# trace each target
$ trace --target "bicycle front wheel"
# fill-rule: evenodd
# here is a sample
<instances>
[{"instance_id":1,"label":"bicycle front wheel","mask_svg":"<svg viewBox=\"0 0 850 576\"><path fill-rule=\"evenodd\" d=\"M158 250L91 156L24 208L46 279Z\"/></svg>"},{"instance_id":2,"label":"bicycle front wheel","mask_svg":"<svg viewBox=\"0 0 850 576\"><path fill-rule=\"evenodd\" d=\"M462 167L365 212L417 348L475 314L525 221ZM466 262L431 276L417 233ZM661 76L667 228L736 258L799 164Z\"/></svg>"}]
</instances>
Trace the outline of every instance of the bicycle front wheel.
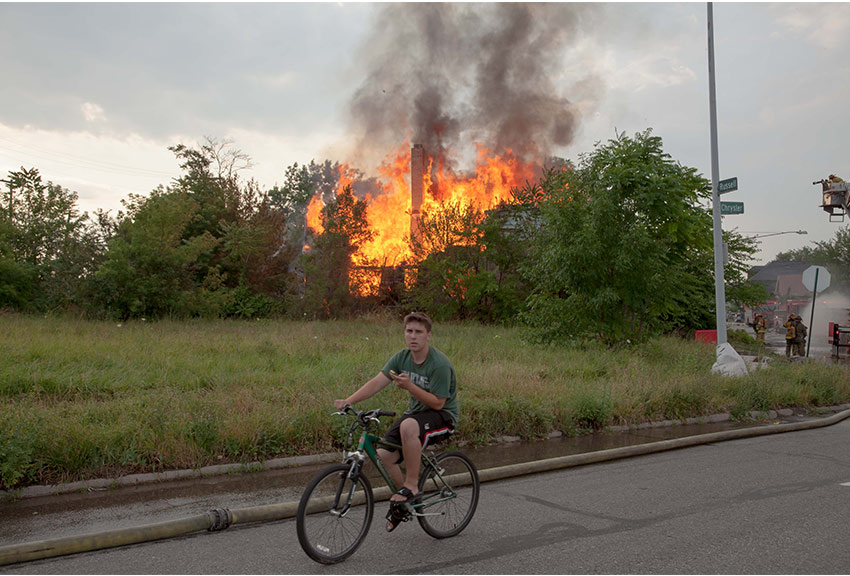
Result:
<instances>
[{"instance_id":1,"label":"bicycle front wheel","mask_svg":"<svg viewBox=\"0 0 850 576\"><path fill-rule=\"evenodd\" d=\"M358 548L367 534L372 520L374 503L371 485L365 475L359 474L353 483L348 477L350 466L345 464L337 464L328 467L311 480L301 497L296 518L298 539L303 549L311 559L323 564L332 564L344 560Z\"/></svg>"},{"instance_id":2,"label":"bicycle front wheel","mask_svg":"<svg viewBox=\"0 0 850 576\"><path fill-rule=\"evenodd\" d=\"M470 523L478 504L480 485L478 474L474 465L462 452L450 451L435 456L437 467L429 465L424 469L419 481L419 489L422 496L422 506L416 508L421 515L416 517L424 531L435 538L445 538L457 535Z\"/></svg>"}]
</instances>

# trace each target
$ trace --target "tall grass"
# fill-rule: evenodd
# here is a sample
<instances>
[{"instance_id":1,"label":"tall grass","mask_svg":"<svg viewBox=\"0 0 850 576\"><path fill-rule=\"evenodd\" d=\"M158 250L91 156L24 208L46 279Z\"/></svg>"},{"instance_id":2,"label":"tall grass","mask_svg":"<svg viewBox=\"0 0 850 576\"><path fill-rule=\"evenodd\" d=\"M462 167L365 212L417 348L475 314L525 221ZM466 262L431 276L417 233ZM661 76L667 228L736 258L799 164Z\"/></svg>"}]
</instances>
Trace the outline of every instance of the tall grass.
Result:
<instances>
[{"instance_id":1,"label":"tall grass","mask_svg":"<svg viewBox=\"0 0 850 576\"><path fill-rule=\"evenodd\" d=\"M343 322L222 321L113 323L2 315L0 321L0 485L4 488L138 472L183 468L329 451L338 444L342 425L328 417L333 399L345 397L374 374L403 343L400 322L377 318ZM465 324L435 325L432 344L449 355L455 365L461 392L460 439L480 444L502 434L533 438L558 430L566 432L660 419L678 419L726 411L740 416L753 409L827 405L850 401L848 370L840 365L775 363L774 368L741 379L711 376L714 346L664 337L634 348L611 349L591 344L564 346L530 344L519 329ZM401 411L406 406L407 394L390 387L364 405Z\"/></svg>"}]
</instances>

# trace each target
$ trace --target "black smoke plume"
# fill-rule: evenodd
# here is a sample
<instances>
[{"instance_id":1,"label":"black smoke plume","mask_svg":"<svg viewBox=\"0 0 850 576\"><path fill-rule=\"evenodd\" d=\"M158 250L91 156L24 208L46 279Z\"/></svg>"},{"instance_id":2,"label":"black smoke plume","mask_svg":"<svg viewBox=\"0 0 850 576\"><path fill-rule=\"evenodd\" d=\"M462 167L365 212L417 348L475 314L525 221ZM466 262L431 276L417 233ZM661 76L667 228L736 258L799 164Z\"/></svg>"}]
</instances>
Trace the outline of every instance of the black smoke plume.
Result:
<instances>
[{"instance_id":1,"label":"black smoke plume","mask_svg":"<svg viewBox=\"0 0 850 576\"><path fill-rule=\"evenodd\" d=\"M416 3L384 5L363 51L368 73L350 103L351 120L359 151L386 155L409 137L412 143L423 143L427 154L441 162L451 161L447 152L479 142L500 156L509 149L524 161L539 163L573 140L579 121L577 111L565 95L559 94L554 79L559 73L567 44L577 36L583 15L593 10L593 6L572 4L510 4Z\"/></svg>"}]
</instances>

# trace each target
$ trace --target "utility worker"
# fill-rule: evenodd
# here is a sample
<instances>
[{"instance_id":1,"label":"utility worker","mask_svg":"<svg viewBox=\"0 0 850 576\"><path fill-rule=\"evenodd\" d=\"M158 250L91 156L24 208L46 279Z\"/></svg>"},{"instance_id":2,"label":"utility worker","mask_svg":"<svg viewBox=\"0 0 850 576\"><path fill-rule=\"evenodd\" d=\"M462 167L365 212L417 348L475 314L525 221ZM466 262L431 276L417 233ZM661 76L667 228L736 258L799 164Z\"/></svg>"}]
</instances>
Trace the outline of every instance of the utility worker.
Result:
<instances>
[{"instance_id":1,"label":"utility worker","mask_svg":"<svg viewBox=\"0 0 850 576\"><path fill-rule=\"evenodd\" d=\"M807 332L807 327L803 324L801 316L795 316L795 338L796 352L797 356L804 357L806 356L805 347Z\"/></svg>"},{"instance_id":2,"label":"utility worker","mask_svg":"<svg viewBox=\"0 0 850 576\"><path fill-rule=\"evenodd\" d=\"M755 318L755 321L753 326L756 333L756 341L764 344L767 326L764 314L758 313Z\"/></svg>"},{"instance_id":3,"label":"utility worker","mask_svg":"<svg viewBox=\"0 0 850 576\"><path fill-rule=\"evenodd\" d=\"M795 345L796 331L796 323L794 320L796 316L792 312L789 316L787 321L783 325L786 329L786 333L785 337L786 343L786 348L785 353L787 358L791 358L792 352L796 349Z\"/></svg>"},{"instance_id":4,"label":"utility worker","mask_svg":"<svg viewBox=\"0 0 850 576\"><path fill-rule=\"evenodd\" d=\"M828 180L828 182L833 183L840 183L844 182L844 180L836 175L834 174L830 174Z\"/></svg>"}]
</instances>

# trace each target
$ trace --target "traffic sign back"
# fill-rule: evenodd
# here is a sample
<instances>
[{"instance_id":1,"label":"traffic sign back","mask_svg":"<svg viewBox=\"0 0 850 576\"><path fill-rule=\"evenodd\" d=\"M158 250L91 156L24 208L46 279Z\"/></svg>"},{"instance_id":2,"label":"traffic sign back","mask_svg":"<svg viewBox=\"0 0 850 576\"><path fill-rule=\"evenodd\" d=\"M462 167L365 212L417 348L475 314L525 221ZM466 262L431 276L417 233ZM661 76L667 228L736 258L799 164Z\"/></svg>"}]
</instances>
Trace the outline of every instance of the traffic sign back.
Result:
<instances>
[{"instance_id":1,"label":"traffic sign back","mask_svg":"<svg viewBox=\"0 0 850 576\"><path fill-rule=\"evenodd\" d=\"M803 285L809 290L815 290L822 291L829 287L831 279L831 275L825 267L814 265L809 267L803 272L802 279ZM815 280L817 277L817 284L815 287Z\"/></svg>"}]
</instances>

